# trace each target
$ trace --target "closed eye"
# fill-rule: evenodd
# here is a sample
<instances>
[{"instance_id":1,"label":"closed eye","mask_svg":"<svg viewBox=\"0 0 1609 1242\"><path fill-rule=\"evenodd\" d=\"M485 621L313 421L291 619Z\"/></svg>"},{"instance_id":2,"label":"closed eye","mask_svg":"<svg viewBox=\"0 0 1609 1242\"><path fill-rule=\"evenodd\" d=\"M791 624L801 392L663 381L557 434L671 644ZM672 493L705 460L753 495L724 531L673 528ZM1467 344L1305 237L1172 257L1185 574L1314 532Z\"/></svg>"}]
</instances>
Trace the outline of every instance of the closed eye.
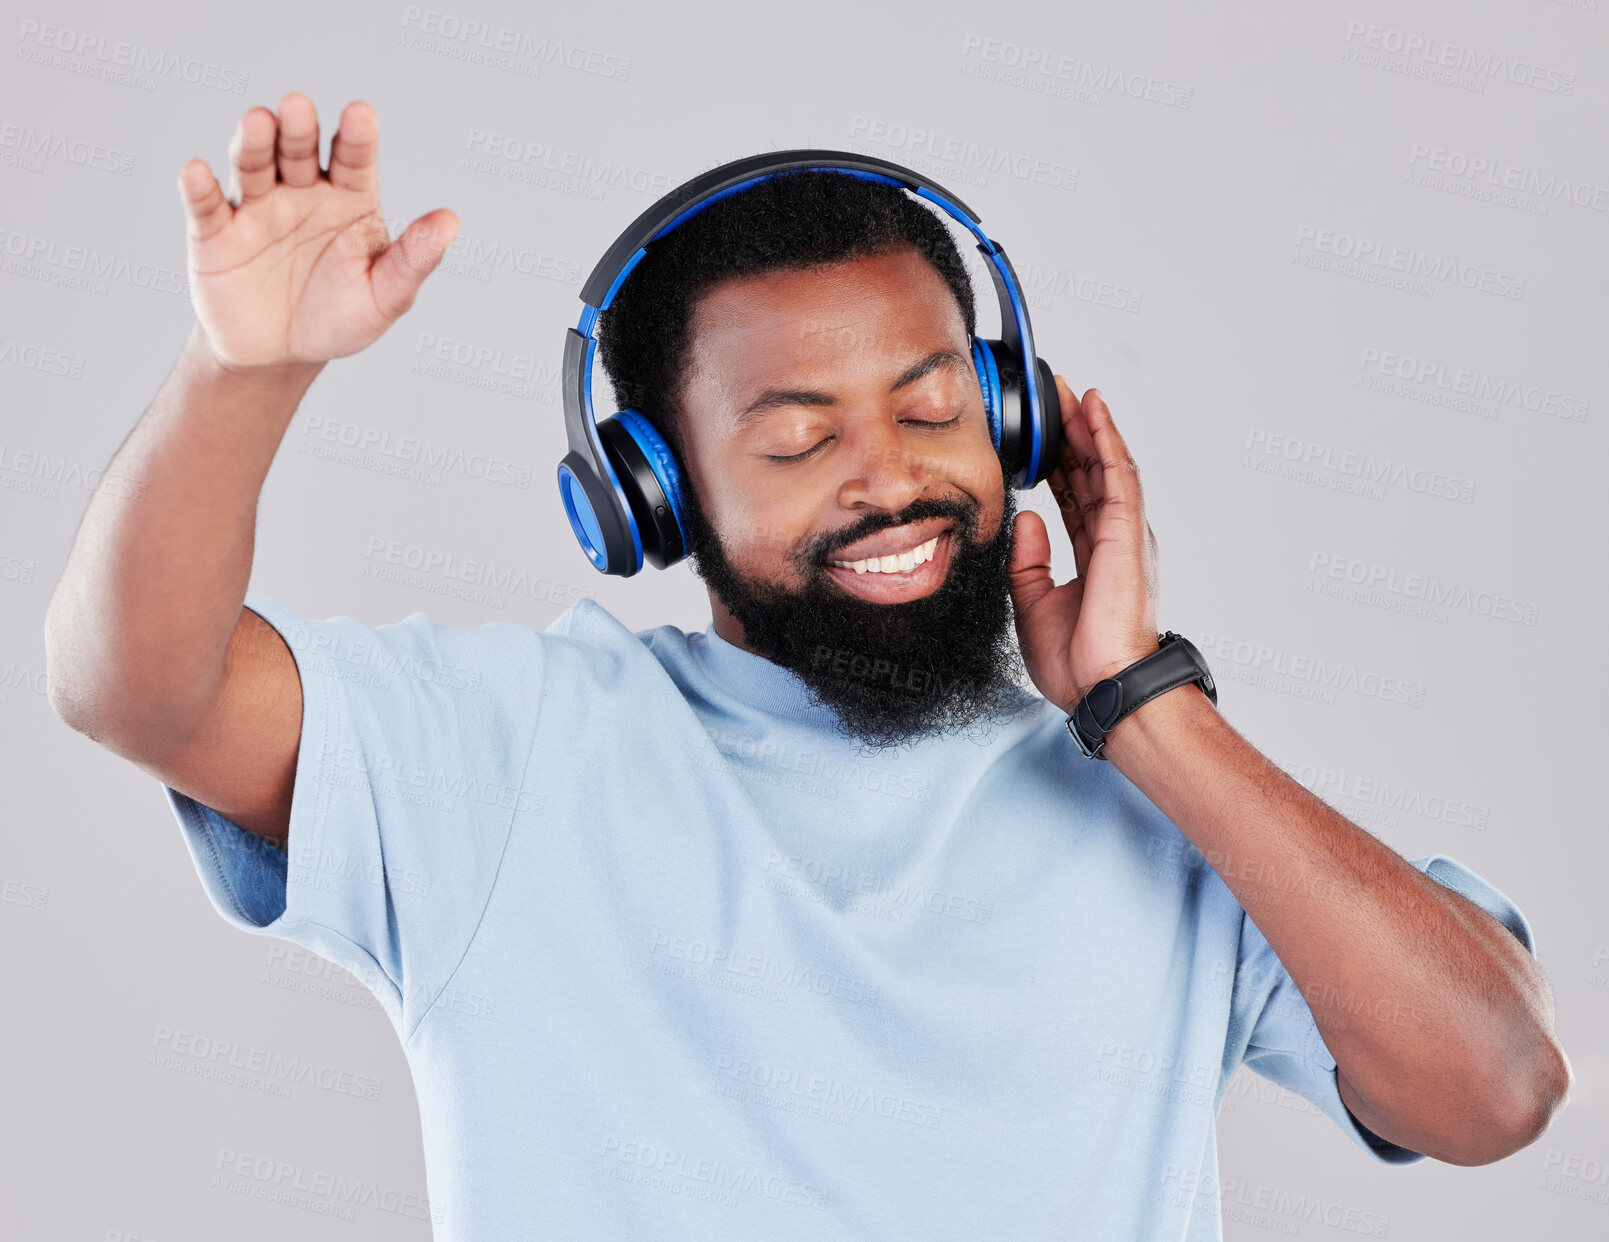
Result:
<instances>
[{"instance_id":1,"label":"closed eye","mask_svg":"<svg viewBox=\"0 0 1609 1242\"><path fill-rule=\"evenodd\" d=\"M781 464L799 462L811 456L828 441L824 440L811 448L801 453L789 456L766 455L768 460Z\"/></svg>"},{"instance_id":2,"label":"closed eye","mask_svg":"<svg viewBox=\"0 0 1609 1242\"><path fill-rule=\"evenodd\" d=\"M768 460L781 464L800 462L810 457L834 438L829 436L801 453L787 456L765 455ZM942 429L954 426L962 420L963 415L959 414L947 420L937 421L918 419L903 420L917 425L935 429Z\"/></svg>"}]
</instances>

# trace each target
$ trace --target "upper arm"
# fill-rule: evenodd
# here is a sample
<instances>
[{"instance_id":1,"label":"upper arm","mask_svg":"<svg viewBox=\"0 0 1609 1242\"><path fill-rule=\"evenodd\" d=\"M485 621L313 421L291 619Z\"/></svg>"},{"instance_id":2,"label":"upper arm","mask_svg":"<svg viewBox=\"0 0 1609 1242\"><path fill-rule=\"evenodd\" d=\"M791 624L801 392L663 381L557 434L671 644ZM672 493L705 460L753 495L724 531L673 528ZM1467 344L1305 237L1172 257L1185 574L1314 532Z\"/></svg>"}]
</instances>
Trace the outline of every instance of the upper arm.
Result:
<instances>
[{"instance_id":1,"label":"upper arm","mask_svg":"<svg viewBox=\"0 0 1609 1242\"><path fill-rule=\"evenodd\" d=\"M214 696L185 737L167 746L160 755L136 759L139 766L174 789L214 809L240 827L283 847L287 840L302 721L303 695L299 671L290 649L275 628L248 607L243 607L227 648L224 669Z\"/></svg>"},{"instance_id":2,"label":"upper arm","mask_svg":"<svg viewBox=\"0 0 1609 1242\"><path fill-rule=\"evenodd\" d=\"M233 927L298 943L359 977L406 1038L442 992L476 935L516 824L539 829L546 770L531 768L546 683L544 651L528 628L506 622L473 627L439 626L420 611L397 623L371 626L349 616L312 620L267 596L251 592L225 654L228 671L201 720L183 729L189 741L145 748L139 762L161 780L208 898Z\"/></svg>"}]
</instances>

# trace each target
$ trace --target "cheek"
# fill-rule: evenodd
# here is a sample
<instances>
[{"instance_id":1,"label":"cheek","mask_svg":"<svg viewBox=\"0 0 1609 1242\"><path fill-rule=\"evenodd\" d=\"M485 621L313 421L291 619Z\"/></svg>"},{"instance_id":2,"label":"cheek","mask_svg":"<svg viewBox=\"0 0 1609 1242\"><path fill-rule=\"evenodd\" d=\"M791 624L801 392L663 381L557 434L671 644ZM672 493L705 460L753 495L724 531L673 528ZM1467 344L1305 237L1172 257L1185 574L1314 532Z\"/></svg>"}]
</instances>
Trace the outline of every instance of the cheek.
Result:
<instances>
[{"instance_id":1,"label":"cheek","mask_svg":"<svg viewBox=\"0 0 1609 1242\"><path fill-rule=\"evenodd\" d=\"M748 480L744 487L728 487L722 493L719 515L713 519L729 561L749 576L775 582L795 580L792 558L809 533L820 506L798 488L784 486L776 482Z\"/></svg>"},{"instance_id":2,"label":"cheek","mask_svg":"<svg viewBox=\"0 0 1609 1242\"><path fill-rule=\"evenodd\" d=\"M975 422L966 436L955 438L948 444L939 468L951 484L986 504L988 497L1002 486L1002 471L999 457L995 449L980 404Z\"/></svg>"},{"instance_id":3,"label":"cheek","mask_svg":"<svg viewBox=\"0 0 1609 1242\"><path fill-rule=\"evenodd\" d=\"M1004 510L1004 493L1006 486L999 457L990 441L985 438L982 448L970 452L953 464L952 482L978 502L981 510L979 515L980 535L994 528Z\"/></svg>"}]
</instances>

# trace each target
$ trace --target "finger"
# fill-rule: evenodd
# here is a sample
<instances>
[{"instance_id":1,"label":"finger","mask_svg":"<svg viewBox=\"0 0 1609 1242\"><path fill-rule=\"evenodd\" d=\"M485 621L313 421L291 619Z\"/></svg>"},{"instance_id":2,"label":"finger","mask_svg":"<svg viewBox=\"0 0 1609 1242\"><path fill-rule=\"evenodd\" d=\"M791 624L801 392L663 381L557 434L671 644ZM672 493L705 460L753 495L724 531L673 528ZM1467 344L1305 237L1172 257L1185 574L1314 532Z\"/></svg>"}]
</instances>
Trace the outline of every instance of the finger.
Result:
<instances>
[{"instance_id":1,"label":"finger","mask_svg":"<svg viewBox=\"0 0 1609 1242\"><path fill-rule=\"evenodd\" d=\"M276 182L274 149L277 133L277 119L269 109L259 106L250 109L243 115L231 140L229 149L231 176L230 198L237 203L245 203L264 196L274 189Z\"/></svg>"},{"instance_id":2,"label":"finger","mask_svg":"<svg viewBox=\"0 0 1609 1242\"><path fill-rule=\"evenodd\" d=\"M1064 510L1074 503L1064 465L1060 460L1047 477L1047 481L1052 495L1059 509Z\"/></svg>"},{"instance_id":3,"label":"finger","mask_svg":"<svg viewBox=\"0 0 1609 1242\"><path fill-rule=\"evenodd\" d=\"M301 189L315 184L320 178L319 153L319 131L316 110L311 100L299 92L289 92L280 100L277 150L276 154L280 181L289 186Z\"/></svg>"},{"instance_id":4,"label":"finger","mask_svg":"<svg viewBox=\"0 0 1609 1242\"><path fill-rule=\"evenodd\" d=\"M1104 495L1104 486L1099 457L1092 440L1086 418L1080 402L1062 377L1056 376L1062 403L1064 433L1061 465L1071 494L1079 508L1087 514L1100 503Z\"/></svg>"},{"instance_id":5,"label":"finger","mask_svg":"<svg viewBox=\"0 0 1609 1242\"><path fill-rule=\"evenodd\" d=\"M1087 526L1081 523L1072 540L1075 557L1076 574L1079 579L1086 578L1088 565L1093 551L1094 541Z\"/></svg>"},{"instance_id":6,"label":"finger","mask_svg":"<svg viewBox=\"0 0 1609 1242\"><path fill-rule=\"evenodd\" d=\"M1023 510L1016 519L1009 570L1010 576L1010 592L1014 609L1019 619L1040 599L1054 589L1051 567L1051 548L1047 529L1041 517L1031 510Z\"/></svg>"},{"instance_id":7,"label":"finger","mask_svg":"<svg viewBox=\"0 0 1609 1242\"><path fill-rule=\"evenodd\" d=\"M1104 482L1099 461L1092 458L1087 464L1070 464L1066 461L1058 468L1064 481L1062 502L1065 506L1077 509L1080 513L1087 514L1098 507L1104 495Z\"/></svg>"},{"instance_id":8,"label":"finger","mask_svg":"<svg viewBox=\"0 0 1609 1242\"><path fill-rule=\"evenodd\" d=\"M1135 516L1142 514L1141 489L1137 466L1115 425L1110 411L1098 389L1091 388L1085 395L1084 404L1087 410L1093 440L1099 454L1104 486L1106 505L1132 509Z\"/></svg>"},{"instance_id":9,"label":"finger","mask_svg":"<svg viewBox=\"0 0 1609 1242\"><path fill-rule=\"evenodd\" d=\"M1091 522L1085 520L1085 514L1081 509L1073 508L1067 524L1067 530L1074 553L1076 576L1080 578L1085 577L1090 556L1093 550L1093 541L1091 533Z\"/></svg>"},{"instance_id":10,"label":"finger","mask_svg":"<svg viewBox=\"0 0 1609 1242\"><path fill-rule=\"evenodd\" d=\"M1053 495L1056 499L1064 525L1074 550L1077 577L1084 576L1091 544L1084 521L1084 512L1066 479L1065 471L1059 464L1048 477Z\"/></svg>"},{"instance_id":11,"label":"finger","mask_svg":"<svg viewBox=\"0 0 1609 1242\"><path fill-rule=\"evenodd\" d=\"M199 158L192 158L182 167L177 178L186 213L187 235L191 240L204 241L226 227L233 217L233 208L225 197L208 164Z\"/></svg>"},{"instance_id":12,"label":"finger","mask_svg":"<svg viewBox=\"0 0 1609 1242\"><path fill-rule=\"evenodd\" d=\"M373 191L377 182L378 122L373 109L367 102L359 100L348 104L341 115L337 132L332 140L329 164L329 180L338 188L360 192Z\"/></svg>"},{"instance_id":13,"label":"finger","mask_svg":"<svg viewBox=\"0 0 1609 1242\"><path fill-rule=\"evenodd\" d=\"M393 243L375 260L370 273L374 300L377 307L388 320L396 318L410 308L424 279L434 268L457 233L459 223L455 214L446 209L437 209L413 221Z\"/></svg>"},{"instance_id":14,"label":"finger","mask_svg":"<svg viewBox=\"0 0 1609 1242\"><path fill-rule=\"evenodd\" d=\"M1089 428L1079 400L1064 379L1060 375L1056 376L1063 415L1063 459L1071 461L1073 465L1087 465L1098 460L1098 455L1093 444Z\"/></svg>"}]
</instances>

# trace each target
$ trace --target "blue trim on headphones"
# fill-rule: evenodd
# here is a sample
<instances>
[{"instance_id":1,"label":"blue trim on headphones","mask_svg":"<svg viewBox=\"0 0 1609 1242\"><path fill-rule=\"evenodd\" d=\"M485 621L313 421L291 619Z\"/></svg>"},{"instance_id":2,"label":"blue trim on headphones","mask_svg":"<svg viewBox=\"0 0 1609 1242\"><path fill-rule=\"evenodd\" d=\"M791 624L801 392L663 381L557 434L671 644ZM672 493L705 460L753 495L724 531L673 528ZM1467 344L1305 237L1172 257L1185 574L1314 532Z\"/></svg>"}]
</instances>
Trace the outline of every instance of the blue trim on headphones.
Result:
<instances>
[{"instance_id":1,"label":"blue trim on headphones","mask_svg":"<svg viewBox=\"0 0 1609 1242\"><path fill-rule=\"evenodd\" d=\"M596 515L581 486L578 478L568 465L561 462L557 470L561 499L567 517L584 551L595 566L601 571L607 571L607 560L602 533Z\"/></svg>"},{"instance_id":2,"label":"blue trim on headphones","mask_svg":"<svg viewBox=\"0 0 1609 1242\"><path fill-rule=\"evenodd\" d=\"M1025 307L1022 303L1019 286L991 241L986 252L992 264L1002 274L1022 336L1022 349L1024 364L1024 381L1029 412L1039 411L1039 383L1037 371L1037 345L1032 340ZM1036 415L1027 419L1031 432L1031 442L1024 477L1032 479L1038 471L1042 451L1040 420Z\"/></svg>"},{"instance_id":3,"label":"blue trim on headphones","mask_svg":"<svg viewBox=\"0 0 1609 1242\"><path fill-rule=\"evenodd\" d=\"M682 476L673 451L667 441L645 416L635 409L625 409L614 415L642 450L651 469L665 494L682 539L683 548L691 546L683 514Z\"/></svg>"},{"instance_id":4,"label":"blue trim on headphones","mask_svg":"<svg viewBox=\"0 0 1609 1242\"><path fill-rule=\"evenodd\" d=\"M653 234L649 241L654 241L673 231L695 215L724 198L775 177L798 171L832 171L888 184L901 189L908 189L905 183L889 176L863 170L823 166L813 166L807 170L793 169L778 170L761 174L727 187L708 196L687 208ZM611 298L618 281L610 289Z\"/></svg>"},{"instance_id":5,"label":"blue trim on headphones","mask_svg":"<svg viewBox=\"0 0 1609 1242\"><path fill-rule=\"evenodd\" d=\"M1033 340L1029 318L1017 282L1001 259L994 243L983 231L943 195L920 186L913 191L918 195L936 203L971 232L979 240L979 248L1000 273L1009 295L1023 355L1026 399L1029 416L1027 420L1031 431L1031 443L1024 477L1032 479L1038 471L1041 453L1040 421L1036 413L1040 409L1037 367L1037 346Z\"/></svg>"},{"instance_id":6,"label":"blue trim on headphones","mask_svg":"<svg viewBox=\"0 0 1609 1242\"><path fill-rule=\"evenodd\" d=\"M994 447L998 453L1002 437L1000 409L1001 399L999 375L992 349L982 338L974 337L971 351L982 391L988 423Z\"/></svg>"},{"instance_id":7,"label":"blue trim on headphones","mask_svg":"<svg viewBox=\"0 0 1609 1242\"><path fill-rule=\"evenodd\" d=\"M619 288L635 267L646 255L646 248L639 248L629 261L624 265L620 272L612 282L598 309L599 314L610 305Z\"/></svg>"},{"instance_id":8,"label":"blue trim on headphones","mask_svg":"<svg viewBox=\"0 0 1609 1242\"><path fill-rule=\"evenodd\" d=\"M590 435L596 446L596 455L607 476L606 481L615 493L633 542L634 572L640 570L645 560L641 533L625 492L602 444L597 428L591 389L594 355L598 343L595 337L589 337L586 344L586 354L583 366L584 382L584 407Z\"/></svg>"}]
</instances>

